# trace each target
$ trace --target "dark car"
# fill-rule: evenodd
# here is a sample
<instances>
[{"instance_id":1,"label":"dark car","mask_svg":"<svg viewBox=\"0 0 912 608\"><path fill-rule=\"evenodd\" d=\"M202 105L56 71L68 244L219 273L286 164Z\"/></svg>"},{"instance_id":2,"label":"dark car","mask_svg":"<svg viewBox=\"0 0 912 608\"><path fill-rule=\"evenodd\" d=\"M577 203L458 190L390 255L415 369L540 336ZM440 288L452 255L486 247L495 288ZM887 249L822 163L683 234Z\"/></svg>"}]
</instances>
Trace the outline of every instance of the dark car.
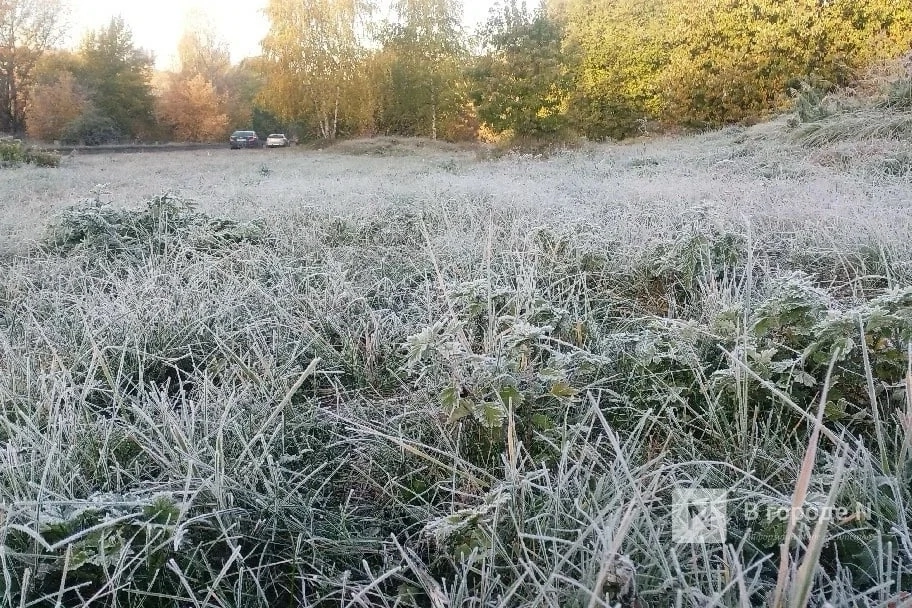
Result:
<instances>
[{"instance_id":1,"label":"dark car","mask_svg":"<svg viewBox=\"0 0 912 608\"><path fill-rule=\"evenodd\" d=\"M255 131L235 131L229 138L230 149L251 148L256 148L261 146L261 143Z\"/></svg>"}]
</instances>

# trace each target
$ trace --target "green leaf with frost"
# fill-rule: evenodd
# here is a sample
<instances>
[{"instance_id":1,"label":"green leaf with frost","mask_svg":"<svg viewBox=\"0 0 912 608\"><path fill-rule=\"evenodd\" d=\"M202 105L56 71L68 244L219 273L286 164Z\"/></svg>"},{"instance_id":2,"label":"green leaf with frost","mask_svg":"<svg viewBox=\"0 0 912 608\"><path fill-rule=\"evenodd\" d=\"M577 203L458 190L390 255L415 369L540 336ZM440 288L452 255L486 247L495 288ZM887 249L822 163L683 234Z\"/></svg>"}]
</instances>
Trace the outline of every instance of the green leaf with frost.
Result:
<instances>
[{"instance_id":1,"label":"green leaf with frost","mask_svg":"<svg viewBox=\"0 0 912 608\"><path fill-rule=\"evenodd\" d=\"M537 375L539 379L545 382L558 382L563 380L566 378L566 374L563 370L551 367L547 367L538 371Z\"/></svg>"},{"instance_id":2,"label":"green leaf with frost","mask_svg":"<svg viewBox=\"0 0 912 608\"><path fill-rule=\"evenodd\" d=\"M552 430L555 426L553 420L549 417L541 413L537 413L532 416L531 420L534 426L538 429L544 431Z\"/></svg>"},{"instance_id":3,"label":"green leaf with frost","mask_svg":"<svg viewBox=\"0 0 912 608\"><path fill-rule=\"evenodd\" d=\"M509 385L500 389L498 395L503 405L508 408L515 409L523 403L524 399L523 395L518 390L515 386Z\"/></svg>"},{"instance_id":4,"label":"green leaf with frost","mask_svg":"<svg viewBox=\"0 0 912 608\"><path fill-rule=\"evenodd\" d=\"M474 402L469 399L460 397L459 388L454 386L444 388L441 394L440 399L443 409L447 414L449 423L455 423L472 414L475 408Z\"/></svg>"},{"instance_id":5,"label":"green leaf with frost","mask_svg":"<svg viewBox=\"0 0 912 608\"><path fill-rule=\"evenodd\" d=\"M489 429L494 429L502 426L507 417L507 412L502 404L494 402L482 402L479 406L475 408L474 412L476 419Z\"/></svg>"},{"instance_id":6,"label":"green leaf with frost","mask_svg":"<svg viewBox=\"0 0 912 608\"><path fill-rule=\"evenodd\" d=\"M578 391L572 387L565 381L561 381L553 384L549 392L553 396L559 398L570 398L577 395Z\"/></svg>"},{"instance_id":7,"label":"green leaf with frost","mask_svg":"<svg viewBox=\"0 0 912 608\"><path fill-rule=\"evenodd\" d=\"M793 375L793 380L797 383L807 387L812 387L816 386L817 382L815 378L808 373L801 370L796 370Z\"/></svg>"}]
</instances>

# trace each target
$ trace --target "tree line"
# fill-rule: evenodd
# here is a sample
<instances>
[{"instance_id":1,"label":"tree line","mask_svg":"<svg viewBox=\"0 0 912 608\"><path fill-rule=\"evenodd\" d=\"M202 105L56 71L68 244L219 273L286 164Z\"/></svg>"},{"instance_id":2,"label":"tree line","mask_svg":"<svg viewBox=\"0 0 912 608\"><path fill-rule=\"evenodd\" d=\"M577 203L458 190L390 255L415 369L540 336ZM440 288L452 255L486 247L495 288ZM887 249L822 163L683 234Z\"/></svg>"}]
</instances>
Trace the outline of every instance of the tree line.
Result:
<instances>
[{"instance_id":1,"label":"tree line","mask_svg":"<svg viewBox=\"0 0 912 608\"><path fill-rule=\"evenodd\" d=\"M179 44L177 70L156 73L152 56L135 45L128 25L118 18L86 35L74 52L55 49L61 33L61 0L8 0L0 5L0 131L28 134L34 138L93 144L126 139L198 141L219 140L234 128L293 132L303 139L384 134L441 138L448 140L585 136L592 139L619 138L641 132L646 124L703 128L759 119L786 106L794 92L810 85L822 89L850 85L871 65L912 49L912 3L900 0L548 0L533 7L519 0L501 0L476 32L464 30L460 0L393 0L385 17L370 0L269 0L264 11L271 27L261 43L262 55L232 65L226 43L202 23L189 24Z\"/></svg>"}]
</instances>

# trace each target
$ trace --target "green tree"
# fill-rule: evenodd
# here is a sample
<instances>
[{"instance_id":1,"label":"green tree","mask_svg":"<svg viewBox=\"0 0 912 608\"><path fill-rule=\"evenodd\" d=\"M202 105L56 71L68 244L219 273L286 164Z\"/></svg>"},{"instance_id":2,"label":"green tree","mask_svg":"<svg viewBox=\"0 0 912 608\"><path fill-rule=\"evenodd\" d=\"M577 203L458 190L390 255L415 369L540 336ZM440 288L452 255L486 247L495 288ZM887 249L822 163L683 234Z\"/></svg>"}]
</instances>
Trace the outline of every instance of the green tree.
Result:
<instances>
[{"instance_id":1,"label":"green tree","mask_svg":"<svg viewBox=\"0 0 912 608\"><path fill-rule=\"evenodd\" d=\"M112 19L108 26L89 33L82 42L79 51L80 63L77 74L80 83L87 88L94 106L100 115L111 119L121 135L133 137L149 135L155 127L154 112L154 101L150 81L153 59L151 55L134 46L131 31L120 17Z\"/></svg>"},{"instance_id":2,"label":"green tree","mask_svg":"<svg viewBox=\"0 0 912 608\"><path fill-rule=\"evenodd\" d=\"M565 23L565 51L572 60L574 85L571 93L570 110L574 123L582 133L591 138L622 137L636 133L640 119L658 116L662 103L658 78L667 62L667 51L663 43L663 31L667 0L657 0L643 3L638 0L568 0L562 4L566 12L560 17Z\"/></svg>"},{"instance_id":3,"label":"green tree","mask_svg":"<svg viewBox=\"0 0 912 608\"><path fill-rule=\"evenodd\" d=\"M462 4L456 0L397 0L393 6L397 18L383 27L379 37L382 47L379 63L381 70L378 98L378 122L381 130L407 135L437 137L441 124L451 120L457 120L465 101L459 93L462 77L461 62L466 54L461 26Z\"/></svg>"},{"instance_id":4,"label":"green tree","mask_svg":"<svg viewBox=\"0 0 912 608\"><path fill-rule=\"evenodd\" d=\"M519 136L543 136L552 135L566 129L568 124L566 114L569 90L568 70L562 50L562 33L558 23L548 15L543 6L533 13L515 0L508 0L505 4L495 9L481 32L484 54L478 58L472 71L473 87L472 98L480 120L496 132L510 131Z\"/></svg>"},{"instance_id":5,"label":"green tree","mask_svg":"<svg viewBox=\"0 0 912 608\"><path fill-rule=\"evenodd\" d=\"M226 106L225 111L229 119L229 125L231 129L240 129L253 128L259 132L263 129L252 126L253 115L257 106L257 98L264 86L265 81L262 57L255 57L242 59L238 64L231 66L225 77L226 81Z\"/></svg>"}]
</instances>

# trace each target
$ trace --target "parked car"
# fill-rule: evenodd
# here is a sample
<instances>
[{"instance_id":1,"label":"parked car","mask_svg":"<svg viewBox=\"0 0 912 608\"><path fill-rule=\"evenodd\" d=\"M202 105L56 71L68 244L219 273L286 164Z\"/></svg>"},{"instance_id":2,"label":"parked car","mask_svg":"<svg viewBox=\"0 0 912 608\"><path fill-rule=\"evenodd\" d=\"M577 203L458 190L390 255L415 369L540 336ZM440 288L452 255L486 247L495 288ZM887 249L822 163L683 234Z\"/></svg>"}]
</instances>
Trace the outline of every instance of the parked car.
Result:
<instances>
[{"instance_id":1,"label":"parked car","mask_svg":"<svg viewBox=\"0 0 912 608\"><path fill-rule=\"evenodd\" d=\"M261 146L259 138L255 131L245 131L236 131L229 137L229 144L231 149L250 148L256 148Z\"/></svg>"},{"instance_id":2,"label":"parked car","mask_svg":"<svg viewBox=\"0 0 912 608\"><path fill-rule=\"evenodd\" d=\"M266 140L266 146L271 148L274 147L286 147L289 145L289 141L287 137L283 134L270 134Z\"/></svg>"}]
</instances>

